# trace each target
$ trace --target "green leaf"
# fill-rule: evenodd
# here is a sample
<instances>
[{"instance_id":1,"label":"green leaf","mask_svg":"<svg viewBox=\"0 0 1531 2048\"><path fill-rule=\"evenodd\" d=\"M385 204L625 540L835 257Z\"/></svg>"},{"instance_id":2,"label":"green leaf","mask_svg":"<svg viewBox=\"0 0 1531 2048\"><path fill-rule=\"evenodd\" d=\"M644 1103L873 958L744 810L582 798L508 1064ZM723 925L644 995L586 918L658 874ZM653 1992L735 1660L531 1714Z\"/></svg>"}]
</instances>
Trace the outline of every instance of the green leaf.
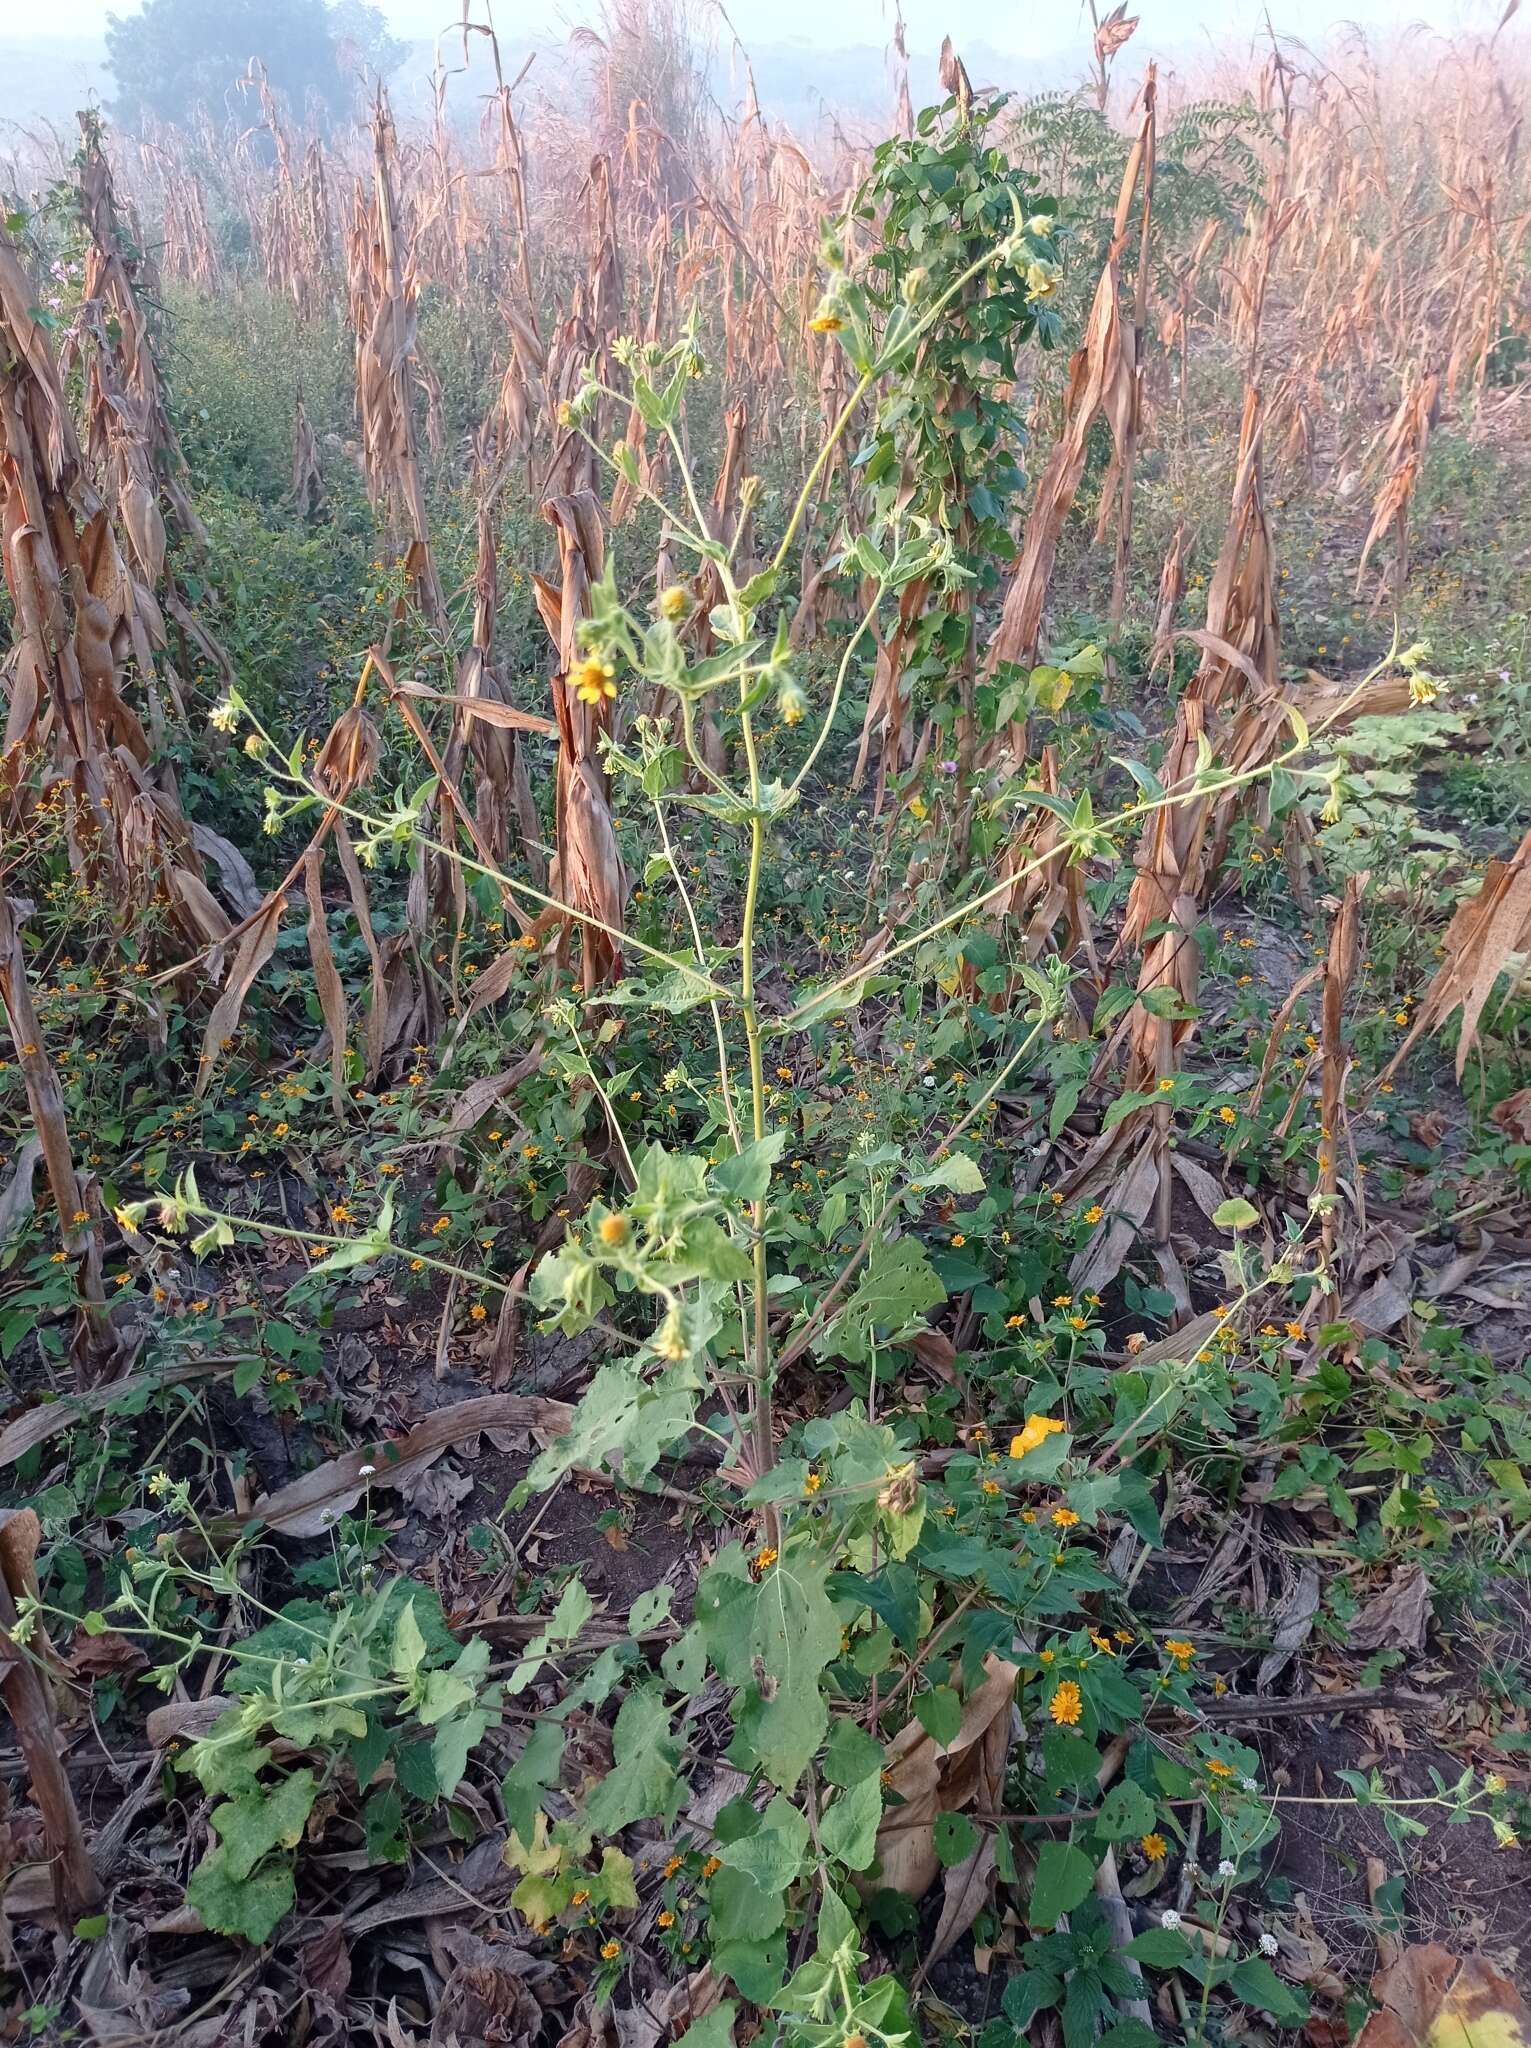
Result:
<instances>
[{"instance_id":1,"label":"green leaf","mask_svg":"<svg viewBox=\"0 0 1531 2048\"><path fill-rule=\"evenodd\" d=\"M738 2008L734 2001L723 2000L695 2022L680 2036L674 2048L733 2048L733 2029Z\"/></svg>"},{"instance_id":2,"label":"green leaf","mask_svg":"<svg viewBox=\"0 0 1531 2048\"><path fill-rule=\"evenodd\" d=\"M843 1789L859 1783L867 1777L878 1775L883 1767L885 1754L883 1746L856 1721L847 1716L836 1718L831 1730L822 1767L823 1776L829 1784Z\"/></svg>"},{"instance_id":3,"label":"green leaf","mask_svg":"<svg viewBox=\"0 0 1531 2048\"><path fill-rule=\"evenodd\" d=\"M837 1860L849 1870L858 1872L866 1870L873 1860L883 1808L880 1776L874 1773L838 1794L822 1815L820 1823L820 1841L825 1854Z\"/></svg>"},{"instance_id":4,"label":"green leaf","mask_svg":"<svg viewBox=\"0 0 1531 2048\"><path fill-rule=\"evenodd\" d=\"M1154 1968L1165 1969L1176 1967L1191 1954L1191 1946L1186 1936L1173 1928L1152 1927L1129 1942L1123 1952L1129 1957Z\"/></svg>"},{"instance_id":5,"label":"green leaf","mask_svg":"<svg viewBox=\"0 0 1531 2048\"><path fill-rule=\"evenodd\" d=\"M537 1814L546 1793L559 1779L565 1742L565 1729L558 1723L543 1721L534 1724L523 1750L503 1779L502 1792L507 1820L512 1830L526 1842L533 1839Z\"/></svg>"},{"instance_id":6,"label":"green leaf","mask_svg":"<svg viewBox=\"0 0 1531 2048\"><path fill-rule=\"evenodd\" d=\"M1143 1788L1131 1780L1122 1780L1112 1787L1103 1800L1095 1822L1095 1831L1107 1841L1114 1842L1133 1837L1141 1837L1152 1830L1155 1818L1155 1806L1153 1800Z\"/></svg>"},{"instance_id":7,"label":"green leaf","mask_svg":"<svg viewBox=\"0 0 1531 2048\"><path fill-rule=\"evenodd\" d=\"M979 1846L980 1834L976 1825L965 1813L943 1812L937 1816L933 1831L933 1846L940 1863L946 1867L955 1867L969 1858Z\"/></svg>"},{"instance_id":8,"label":"green leaf","mask_svg":"<svg viewBox=\"0 0 1531 2048\"><path fill-rule=\"evenodd\" d=\"M1310 2006L1306 1995L1280 1977L1264 1957L1252 1956L1239 1963L1228 1978L1228 1987L1241 2002L1257 2007L1285 2025L1298 2025L1309 2016Z\"/></svg>"},{"instance_id":9,"label":"green leaf","mask_svg":"<svg viewBox=\"0 0 1531 2048\"><path fill-rule=\"evenodd\" d=\"M396 1677L406 1681L413 1681L426 1652L426 1643L415 1617L413 1598L406 1602L396 1624L391 1669Z\"/></svg>"},{"instance_id":10,"label":"green leaf","mask_svg":"<svg viewBox=\"0 0 1531 2048\"><path fill-rule=\"evenodd\" d=\"M722 1160L711 1171L711 1181L720 1193L735 1199L753 1202L763 1199L767 1192L772 1168L777 1164L786 1145L788 1134L784 1129L768 1133L762 1138L746 1145L734 1156Z\"/></svg>"},{"instance_id":11,"label":"green leaf","mask_svg":"<svg viewBox=\"0 0 1531 2048\"><path fill-rule=\"evenodd\" d=\"M1237 1231L1251 1227L1260 1221L1260 1213L1248 1200L1238 1197L1232 1197L1219 1204L1212 1214L1211 1220L1214 1226L1220 1229Z\"/></svg>"},{"instance_id":12,"label":"green leaf","mask_svg":"<svg viewBox=\"0 0 1531 2048\"><path fill-rule=\"evenodd\" d=\"M962 1152L951 1152L941 1159L913 1171L910 1180L923 1189L942 1188L964 1195L982 1194L985 1186L982 1171L972 1158Z\"/></svg>"},{"instance_id":13,"label":"green leaf","mask_svg":"<svg viewBox=\"0 0 1531 2048\"><path fill-rule=\"evenodd\" d=\"M1040 1848L1027 1918L1031 1927L1054 1928L1061 1918L1076 1908L1092 1892L1096 1866L1093 1860L1073 1844L1049 1841Z\"/></svg>"},{"instance_id":14,"label":"green leaf","mask_svg":"<svg viewBox=\"0 0 1531 2048\"><path fill-rule=\"evenodd\" d=\"M694 1610L714 1665L727 1682L743 1689L735 1705L736 1725L750 1755L780 1788L792 1789L825 1736L828 1715L821 1689L822 1673L839 1651L841 1626L825 1587L827 1561L808 1549L790 1549L754 1583L738 1546L731 1546L699 1579ZM769 1680L768 1695L756 1674Z\"/></svg>"},{"instance_id":15,"label":"green leaf","mask_svg":"<svg viewBox=\"0 0 1531 2048\"><path fill-rule=\"evenodd\" d=\"M919 1241L903 1236L891 1242L879 1241L873 1248L854 1289L816 1347L821 1356L839 1357L851 1363L865 1363L879 1331L886 1339L900 1334L946 1297L946 1289Z\"/></svg>"},{"instance_id":16,"label":"green leaf","mask_svg":"<svg viewBox=\"0 0 1531 2048\"><path fill-rule=\"evenodd\" d=\"M103 1913L78 1919L73 1925L73 1934L75 1938L83 1940L95 1940L108 1933L109 1917Z\"/></svg>"},{"instance_id":17,"label":"green leaf","mask_svg":"<svg viewBox=\"0 0 1531 2048\"><path fill-rule=\"evenodd\" d=\"M949 1686L938 1686L916 1696L914 1710L917 1718L934 1743L944 1749L952 1743L960 1731L962 1718L962 1703L958 1694Z\"/></svg>"},{"instance_id":18,"label":"green leaf","mask_svg":"<svg viewBox=\"0 0 1531 2048\"><path fill-rule=\"evenodd\" d=\"M260 1860L277 1847L294 1847L300 1839L318 1790L313 1772L305 1767L273 1785L248 1792L213 1809L208 1824L219 1839L222 1865L235 1880L246 1878Z\"/></svg>"},{"instance_id":19,"label":"green leaf","mask_svg":"<svg viewBox=\"0 0 1531 2048\"><path fill-rule=\"evenodd\" d=\"M589 1796L585 1809L586 1820L598 1834L614 1835L634 1821L662 1815L672 1819L679 1791L677 1770L683 1747L671 1734L670 1715L658 1684L635 1687L623 1702L613 1729L614 1765Z\"/></svg>"},{"instance_id":20,"label":"green leaf","mask_svg":"<svg viewBox=\"0 0 1531 2048\"><path fill-rule=\"evenodd\" d=\"M275 1864L254 1874L235 1879L230 1873L220 1851L214 1850L204 1857L187 1884L186 1900L213 1933L240 1936L255 1944L262 1945L295 1902L295 1884L292 1871L286 1864Z\"/></svg>"},{"instance_id":21,"label":"green leaf","mask_svg":"<svg viewBox=\"0 0 1531 2048\"><path fill-rule=\"evenodd\" d=\"M675 1588L668 1584L663 1584L640 1594L633 1602L629 1611L627 1625L629 1633L635 1636L641 1635L655 1628L669 1617Z\"/></svg>"},{"instance_id":22,"label":"green leaf","mask_svg":"<svg viewBox=\"0 0 1531 2048\"><path fill-rule=\"evenodd\" d=\"M746 1873L764 1893L785 1892L800 1874L809 1840L808 1822L793 1803L778 1791L759 1817L759 1823L749 1834L720 1846L717 1852L725 1867Z\"/></svg>"}]
</instances>

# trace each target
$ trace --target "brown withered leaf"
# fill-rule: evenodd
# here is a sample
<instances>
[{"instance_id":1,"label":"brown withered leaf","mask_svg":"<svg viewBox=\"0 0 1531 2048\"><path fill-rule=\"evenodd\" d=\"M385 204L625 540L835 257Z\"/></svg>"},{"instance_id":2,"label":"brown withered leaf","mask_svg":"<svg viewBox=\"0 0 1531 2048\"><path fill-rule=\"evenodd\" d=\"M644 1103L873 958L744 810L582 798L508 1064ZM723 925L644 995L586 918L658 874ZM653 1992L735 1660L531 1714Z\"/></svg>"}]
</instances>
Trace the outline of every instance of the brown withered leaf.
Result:
<instances>
[{"instance_id":1,"label":"brown withered leaf","mask_svg":"<svg viewBox=\"0 0 1531 2048\"><path fill-rule=\"evenodd\" d=\"M90 1679L134 1672L147 1667L148 1659L140 1645L115 1631L108 1630L92 1635L82 1631L77 1634L68 1656L69 1669L78 1677Z\"/></svg>"},{"instance_id":2,"label":"brown withered leaf","mask_svg":"<svg viewBox=\"0 0 1531 2048\"><path fill-rule=\"evenodd\" d=\"M992 1654L985 1658L985 1678L963 1704L960 1728L949 1747L940 1748L918 1720L913 1720L888 1744L887 1788L899 1795L904 1804L888 1808L876 1842L883 1884L914 1900L925 1895L941 1866L934 1847L934 1827L941 1812L960 1811L980 1798L985 1806L998 1803L1010 1741L1010 1715L1018 1667Z\"/></svg>"},{"instance_id":3,"label":"brown withered leaf","mask_svg":"<svg viewBox=\"0 0 1531 2048\"><path fill-rule=\"evenodd\" d=\"M1347 1647L1369 1652L1383 1647L1418 1651L1424 1648L1426 1629L1432 1614L1430 1584L1423 1568L1415 1564L1398 1572L1362 1609L1348 1628Z\"/></svg>"},{"instance_id":4,"label":"brown withered leaf","mask_svg":"<svg viewBox=\"0 0 1531 2048\"><path fill-rule=\"evenodd\" d=\"M548 1399L493 1393L459 1402L430 1414L399 1437L357 1446L272 1493L256 1500L249 1514L235 1519L237 1523L257 1522L275 1531L294 1536L318 1536L360 1500L368 1489L404 1487L448 1448L486 1432L526 1428L557 1436L567 1430L573 1412L569 1405Z\"/></svg>"},{"instance_id":5,"label":"brown withered leaf","mask_svg":"<svg viewBox=\"0 0 1531 2048\"><path fill-rule=\"evenodd\" d=\"M1355 2048L1531 2048L1531 2014L1515 1985L1481 1957L1460 1958L1436 1943L1410 1945L1392 1965L1373 1976L1371 1990L1380 2007L1366 2019Z\"/></svg>"}]
</instances>

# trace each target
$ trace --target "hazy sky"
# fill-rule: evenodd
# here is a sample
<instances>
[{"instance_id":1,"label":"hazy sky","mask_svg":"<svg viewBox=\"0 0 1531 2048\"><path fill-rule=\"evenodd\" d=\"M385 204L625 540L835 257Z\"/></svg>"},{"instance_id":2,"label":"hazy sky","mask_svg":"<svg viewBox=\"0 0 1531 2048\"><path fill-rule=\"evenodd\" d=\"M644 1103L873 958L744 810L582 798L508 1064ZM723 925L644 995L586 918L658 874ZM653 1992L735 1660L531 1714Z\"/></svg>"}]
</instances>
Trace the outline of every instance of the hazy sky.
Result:
<instances>
[{"instance_id":1,"label":"hazy sky","mask_svg":"<svg viewBox=\"0 0 1531 2048\"><path fill-rule=\"evenodd\" d=\"M1505 0L1321 0L1140 0L1139 47L1175 48L1206 39L1219 42L1259 31L1268 5L1278 31L1314 39L1348 19L1376 27L1419 21L1435 27L1492 28ZM1023 0L999 7L990 0L903 0L910 46L933 49L948 32L959 46L980 41L1015 56L1041 56L1088 44L1088 9L1072 0ZM889 0L726 0L730 17L747 43L800 38L828 47L886 43L893 16ZM109 10L128 16L137 11L136 0L0 0L0 31L8 37L100 36ZM494 9L496 26L507 39L595 17L599 0L500 0ZM380 0L394 32L411 38L435 35L458 15L461 0ZM709 0L695 0L700 17L710 12Z\"/></svg>"}]
</instances>

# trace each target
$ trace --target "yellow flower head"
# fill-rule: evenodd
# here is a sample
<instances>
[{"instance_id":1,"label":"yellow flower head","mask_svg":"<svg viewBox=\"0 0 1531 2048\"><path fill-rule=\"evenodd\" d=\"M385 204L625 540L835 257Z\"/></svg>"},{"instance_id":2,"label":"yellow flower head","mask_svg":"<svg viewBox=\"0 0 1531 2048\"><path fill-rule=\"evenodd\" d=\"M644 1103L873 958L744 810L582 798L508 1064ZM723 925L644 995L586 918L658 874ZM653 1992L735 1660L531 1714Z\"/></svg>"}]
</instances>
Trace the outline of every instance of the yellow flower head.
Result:
<instances>
[{"instance_id":1,"label":"yellow flower head","mask_svg":"<svg viewBox=\"0 0 1531 2048\"><path fill-rule=\"evenodd\" d=\"M1044 1415L1033 1415L1026 1421L1021 1430L1011 1439L1010 1454L1011 1458L1021 1458L1038 1448L1051 1435L1063 1432L1065 1424L1059 1419Z\"/></svg>"},{"instance_id":2,"label":"yellow flower head","mask_svg":"<svg viewBox=\"0 0 1531 2048\"><path fill-rule=\"evenodd\" d=\"M1054 1525L1061 1528L1067 1528L1075 1526L1079 1523L1080 1517L1076 1512L1065 1506L1060 1505L1052 1511L1051 1520Z\"/></svg>"},{"instance_id":3,"label":"yellow flower head","mask_svg":"<svg viewBox=\"0 0 1531 2048\"><path fill-rule=\"evenodd\" d=\"M1141 1838L1140 1847L1145 1857L1151 1861L1160 1861L1166 1859L1168 1852L1168 1845L1164 1837L1156 1832L1152 1832Z\"/></svg>"},{"instance_id":4,"label":"yellow flower head","mask_svg":"<svg viewBox=\"0 0 1531 2048\"><path fill-rule=\"evenodd\" d=\"M1069 1679L1058 1684L1049 1703L1049 1714L1056 1725L1071 1726L1078 1723L1082 1714L1082 1696L1078 1685Z\"/></svg>"},{"instance_id":5,"label":"yellow flower head","mask_svg":"<svg viewBox=\"0 0 1531 2048\"><path fill-rule=\"evenodd\" d=\"M568 686L573 688L580 701L593 706L615 698L617 694L613 666L594 657L588 657L574 664L567 677Z\"/></svg>"}]
</instances>

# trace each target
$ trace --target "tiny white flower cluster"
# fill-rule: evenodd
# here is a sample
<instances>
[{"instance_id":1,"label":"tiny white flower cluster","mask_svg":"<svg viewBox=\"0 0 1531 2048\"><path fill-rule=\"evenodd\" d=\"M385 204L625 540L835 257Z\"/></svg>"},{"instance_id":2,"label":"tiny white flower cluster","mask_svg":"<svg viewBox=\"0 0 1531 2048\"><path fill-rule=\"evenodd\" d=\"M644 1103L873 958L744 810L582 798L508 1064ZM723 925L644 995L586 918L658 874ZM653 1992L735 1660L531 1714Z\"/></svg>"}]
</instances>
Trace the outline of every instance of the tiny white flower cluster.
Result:
<instances>
[{"instance_id":1,"label":"tiny white flower cluster","mask_svg":"<svg viewBox=\"0 0 1531 2048\"><path fill-rule=\"evenodd\" d=\"M1219 1862L1217 1873L1222 1878L1231 1878L1237 1875L1237 1866L1234 1861L1225 1858Z\"/></svg>"},{"instance_id":2,"label":"tiny white flower cluster","mask_svg":"<svg viewBox=\"0 0 1531 2048\"><path fill-rule=\"evenodd\" d=\"M1160 1915L1160 1926L1167 1931L1173 1931L1180 1928L1182 1924L1182 1915L1174 1909L1167 1909Z\"/></svg>"},{"instance_id":3,"label":"tiny white flower cluster","mask_svg":"<svg viewBox=\"0 0 1531 2048\"><path fill-rule=\"evenodd\" d=\"M1274 1957L1279 1951L1279 1944L1275 1936L1267 1932L1260 1935L1258 1945L1261 1954L1267 1957Z\"/></svg>"}]
</instances>

